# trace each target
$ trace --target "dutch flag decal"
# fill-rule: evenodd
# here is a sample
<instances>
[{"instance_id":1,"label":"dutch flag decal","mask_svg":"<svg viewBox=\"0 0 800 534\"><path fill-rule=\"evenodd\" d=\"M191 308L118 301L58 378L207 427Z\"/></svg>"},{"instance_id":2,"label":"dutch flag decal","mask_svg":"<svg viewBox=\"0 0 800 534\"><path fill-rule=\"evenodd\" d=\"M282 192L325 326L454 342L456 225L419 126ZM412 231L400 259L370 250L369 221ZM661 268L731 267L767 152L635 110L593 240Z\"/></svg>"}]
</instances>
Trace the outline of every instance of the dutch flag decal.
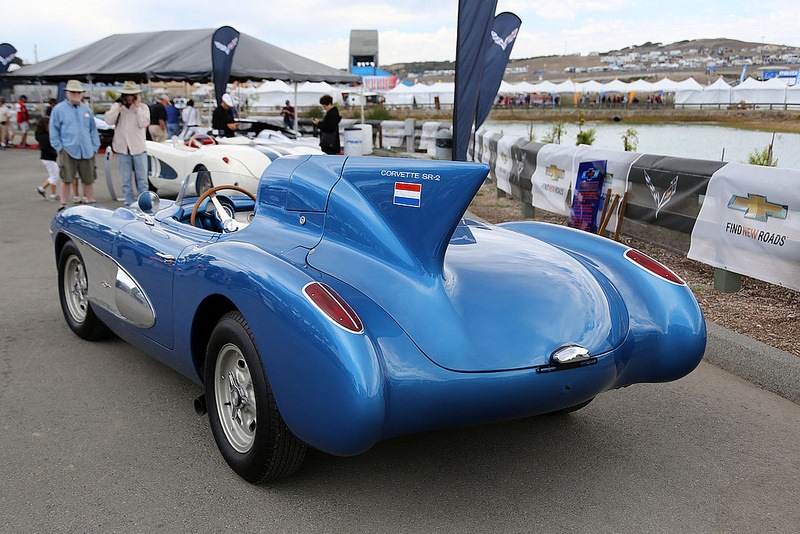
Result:
<instances>
[{"instance_id":1,"label":"dutch flag decal","mask_svg":"<svg viewBox=\"0 0 800 534\"><path fill-rule=\"evenodd\" d=\"M421 184L405 183L396 181L394 189L394 204L404 206L419 208L421 205Z\"/></svg>"}]
</instances>

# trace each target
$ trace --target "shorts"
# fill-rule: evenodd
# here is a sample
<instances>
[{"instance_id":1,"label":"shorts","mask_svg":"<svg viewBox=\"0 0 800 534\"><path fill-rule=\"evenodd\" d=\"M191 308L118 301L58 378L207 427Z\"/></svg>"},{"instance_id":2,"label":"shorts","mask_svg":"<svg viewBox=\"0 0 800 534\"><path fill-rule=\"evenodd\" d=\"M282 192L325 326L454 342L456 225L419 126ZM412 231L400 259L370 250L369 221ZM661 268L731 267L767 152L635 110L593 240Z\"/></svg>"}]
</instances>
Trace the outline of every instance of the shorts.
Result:
<instances>
[{"instance_id":1,"label":"shorts","mask_svg":"<svg viewBox=\"0 0 800 534\"><path fill-rule=\"evenodd\" d=\"M19 124L19 128L22 133L27 133L29 130L29 122L25 121L20 123Z\"/></svg>"},{"instance_id":2,"label":"shorts","mask_svg":"<svg viewBox=\"0 0 800 534\"><path fill-rule=\"evenodd\" d=\"M77 173L80 177L82 183L87 184L93 184L96 178L96 170L94 157L87 159L76 159L69 155L67 151L63 149L59 152L58 159L60 178L64 183L72 183L73 179Z\"/></svg>"},{"instance_id":3,"label":"shorts","mask_svg":"<svg viewBox=\"0 0 800 534\"><path fill-rule=\"evenodd\" d=\"M40 160L46 168L48 175L47 181L52 185L59 185L59 167L56 161L48 160Z\"/></svg>"}]
</instances>

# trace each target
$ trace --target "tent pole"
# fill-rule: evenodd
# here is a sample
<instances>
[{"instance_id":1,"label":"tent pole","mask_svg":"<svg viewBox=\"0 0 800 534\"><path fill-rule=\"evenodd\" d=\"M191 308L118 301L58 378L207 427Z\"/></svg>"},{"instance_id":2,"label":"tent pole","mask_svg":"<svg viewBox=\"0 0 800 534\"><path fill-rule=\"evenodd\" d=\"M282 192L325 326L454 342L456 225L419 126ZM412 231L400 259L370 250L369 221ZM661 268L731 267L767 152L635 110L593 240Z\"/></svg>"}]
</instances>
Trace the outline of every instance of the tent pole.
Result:
<instances>
[{"instance_id":1,"label":"tent pole","mask_svg":"<svg viewBox=\"0 0 800 534\"><path fill-rule=\"evenodd\" d=\"M364 88L363 77L362 79L362 83L360 84L361 92L360 90L361 95L360 100L361 124L363 125L364 123L365 107L365 99Z\"/></svg>"},{"instance_id":2,"label":"tent pole","mask_svg":"<svg viewBox=\"0 0 800 534\"><path fill-rule=\"evenodd\" d=\"M294 102L293 102L295 110L294 127L294 131L299 131L298 128L299 123L298 122L299 118L298 117L298 113L299 109L298 104L298 86L297 81L293 81L294 91Z\"/></svg>"}]
</instances>

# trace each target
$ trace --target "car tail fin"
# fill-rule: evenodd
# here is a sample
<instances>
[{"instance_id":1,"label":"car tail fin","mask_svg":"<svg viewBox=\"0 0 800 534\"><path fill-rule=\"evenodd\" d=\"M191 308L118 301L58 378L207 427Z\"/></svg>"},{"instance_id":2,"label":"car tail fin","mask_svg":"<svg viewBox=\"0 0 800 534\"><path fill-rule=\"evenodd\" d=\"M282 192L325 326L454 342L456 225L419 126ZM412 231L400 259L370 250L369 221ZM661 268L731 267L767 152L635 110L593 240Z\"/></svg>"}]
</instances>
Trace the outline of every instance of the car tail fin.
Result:
<instances>
[{"instance_id":1,"label":"car tail fin","mask_svg":"<svg viewBox=\"0 0 800 534\"><path fill-rule=\"evenodd\" d=\"M441 275L448 242L475 194L486 178L489 168L486 164L390 158L350 157L345 160L341 178L332 189L328 202L324 237L308 261L313 265L329 272L356 268L359 261L389 265L402 271L436 277ZM353 263L336 264L347 256Z\"/></svg>"}]
</instances>

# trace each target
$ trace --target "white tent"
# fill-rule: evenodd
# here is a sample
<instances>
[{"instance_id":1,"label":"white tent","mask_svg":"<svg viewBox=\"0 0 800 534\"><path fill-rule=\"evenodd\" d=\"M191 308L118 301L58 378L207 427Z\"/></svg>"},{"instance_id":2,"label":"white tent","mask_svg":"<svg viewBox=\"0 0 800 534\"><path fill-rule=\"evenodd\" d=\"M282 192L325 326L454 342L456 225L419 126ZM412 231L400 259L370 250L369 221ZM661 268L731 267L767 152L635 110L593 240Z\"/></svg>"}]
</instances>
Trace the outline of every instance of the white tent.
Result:
<instances>
[{"instance_id":1,"label":"white tent","mask_svg":"<svg viewBox=\"0 0 800 534\"><path fill-rule=\"evenodd\" d=\"M298 85L297 92L297 101L296 106L303 107L319 106L319 99L324 95L330 95L335 103L342 105L343 99L341 91L337 89L325 82L304 82Z\"/></svg>"},{"instance_id":2,"label":"white tent","mask_svg":"<svg viewBox=\"0 0 800 534\"><path fill-rule=\"evenodd\" d=\"M595 80L588 80L590 81L575 84L579 86L579 91L587 93L601 93L605 91L604 84Z\"/></svg>"},{"instance_id":3,"label":"white tent","mask_svg":"<svg viewBox=\"0 0 800 534\"><path fill-rule=\"evenodd\" d=\"M786 102L787 91L787 87L785 83L775 78L765 81L759 81L749 77L731 90L731 102L735 104L762 105L768 106L777 104L782 105Z\"/></svg>"},{"instance_id":4,"label":"white tent","mask_svg":"<svg viewBox=\"0 0 800 534\"><path fill-rule=\"evenodd\" d=\"M555 83L546 80L535 84L532 84L534 88L533 92L542 93L553 93L557 91L558 87Z\"/></svg>"},{"instance_id":5,"label":"white tent","mask_svg":"<svg viewBox=\"0 0 800 534\"><path fill-rule=\"evenodd\" d=\"M618 79L614 79L613 81L604 84L604 92L608 92L627 93L630 91L629 84Z\"/></svg>"},{"instance_id":6,"label":"white tent","mask_svg":"<svg viewBox=\"0 0 800 534\"><path fill-rule=\"evenodd\" d=\"M682 90L702 90L703 86L692 77L690 77L675 84L675 91Z\"/></svg>"},{"instance_id":7,"label":"white tent","mask_svg":"<svg viewBox=\"0 0 800 534\"><path fill-rule=\"evenodd\" d=\"M408 86L403 84L399 84L392 89L384 93L385 103L388 105L411 105L413 102L415 90L415 86Z\"/></svg>"},{"instance_id":8,"label":"white tent","mask_svg":"<svg viewBox=\"0 0 800 534\"><path fill-rule=\"evenodd\" d=\"M438 97L440 104L452 105L454 104L455 82L438 82L429 87L430 104L435 104L435 98Z\"/></svg>"},{"instance_id":9,"label":"white tent","mask_svg":"<svg viewBox=\"0 0 800 534\"><path fill-rule=\"evenodd\" d=\"M640 79L629 83L629 91L632 91L644 93L649 93L656 92L659 90L654 88L655 84L647 81L643 79Z\"/></svg>"},{"instance_id":10,"label":"white tent","mask_svg":"<svg viewBox=\"0 0 800 534\"><path fill-rule=\"evenodd\" d=\"M726 104L730 104L731 100L731 87L721 76L713 83L703 89L703 98L706 103L725 105Z\"/></svg>"},{"instance_id":11,"label":"white tent","mask_svg":"<svg viewBox=\"0 0 800 534\"><path fill-rule=\"evenodd\" d=\"M796 84L787 88L786 95L786 104L800 105L800 84Z\"/></svg>"},{"instance_id":12,"label":"white tent","mask_svg":"<svg viewBox=\"0 0 800 534\"><path fill-rule=\"evenodd\" d=\"M399 85L384 94L387 105L414 105L431 106L435 105L437 96L441 105L452 105L454 101L455 84L452 82L439 82L431 85L420 83L410 86L405 86Z\"/></svg>"},{"instance_id":13,"label":"white tent","mask_svg":"<svg viewBox=\"0 0 800 534\"><path fill-rule=\"evenodd\" d=\"M551 92L560 93L573 93L581 91L576 84L570 79L559 83L555 84L555 89Z\"/></svg>"},{"instance_id":14,"label":"white tent","mask_svg":"<svg viewBox=\"0 0 800 534\"><path fill-rule=\"evenodd\" d=\"M515 95L520 92L517 86L519 84L512 84L503 80L500 85L497 94L502 95Z\"/></svg>"},{"instance_id":15,"label":"white tent","mask_svg":"<svg viewBox=\"0 0 800 534\"><path fill-rule=\"evenodd\" d=\"M676 105L707 105L726 106L730 104L731 100L731 86L720 77L714 83L704 87L697 84L698 88L689 88L679 87L676 92L675 101ZM691 87L688 83L684 85Z\"/></svg>"},{"instance_id":16,"label":"white tent","mask_svg":"<svg viewBox=\"0 0 800 534\"><path fill-rule=\"evenodd\" d=\"M276 80L274 81L267 81L255 89L248 97L248 104L251 110L265 110L283 106L286 100L294 101L294 88L284 81Z\"/></svg>"},{"instance_id":17,"label":"white tent","mask_svg":"<svg viewBox=\"0 0 800 534\"><path fill-rule=\"evenodd\" d=\"M526 81L522 81L511 85L515 86L517 93L532 93L537 92L536 85Z\"/></svg>"}]
</instances>

